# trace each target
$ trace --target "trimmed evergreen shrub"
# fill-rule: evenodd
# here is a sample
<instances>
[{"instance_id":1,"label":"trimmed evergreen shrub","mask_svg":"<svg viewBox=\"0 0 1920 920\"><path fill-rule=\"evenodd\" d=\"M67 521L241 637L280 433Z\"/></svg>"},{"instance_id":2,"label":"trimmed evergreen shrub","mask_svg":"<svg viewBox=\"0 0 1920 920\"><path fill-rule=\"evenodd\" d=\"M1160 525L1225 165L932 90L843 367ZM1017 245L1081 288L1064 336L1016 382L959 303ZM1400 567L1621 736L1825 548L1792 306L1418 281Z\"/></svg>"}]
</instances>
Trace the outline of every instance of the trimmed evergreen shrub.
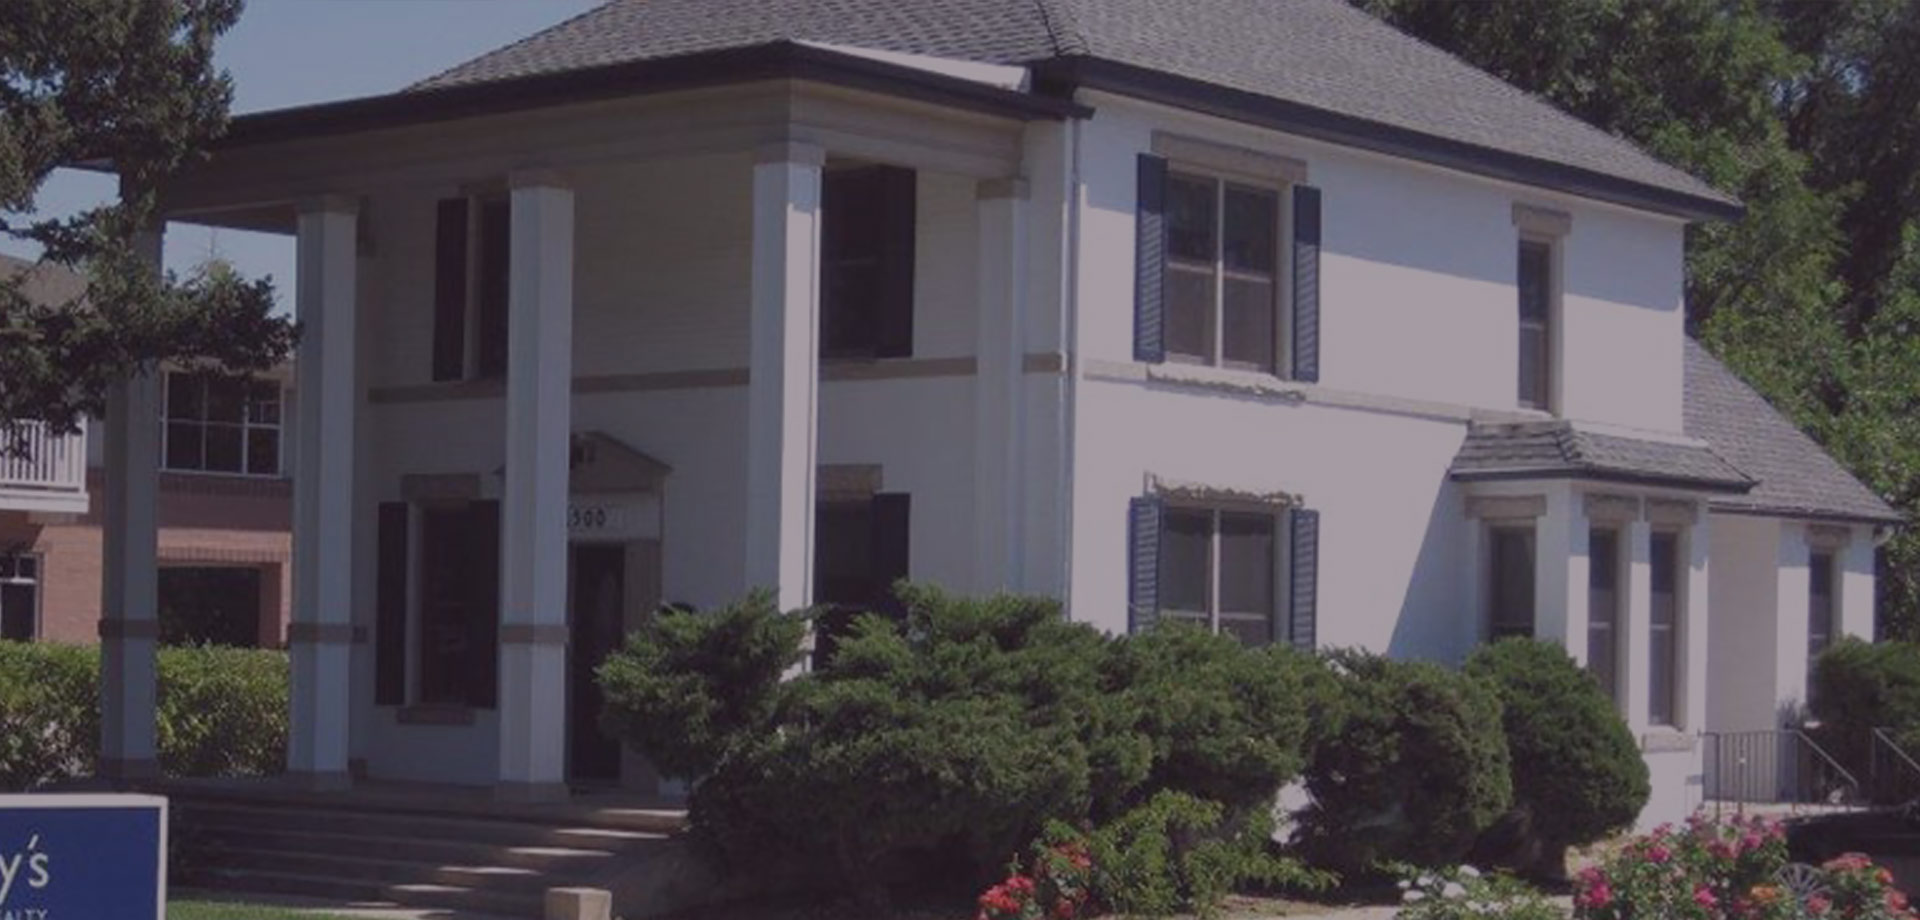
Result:
<instances>
[{"instance_id":1,"label":"trimmed evergreen shrub","mask_svg":"<svg viewBox=\"0 0 1920 920\"><path fill-rule=\"evenodd\" d=\"M1220 804L1164 788L1141 805L1085 836L1090 861L1093 900L1121 916L1155 917L1187 912L1204 918L1216 915L1219 902L1227 895L1249 885L1323 888L1329 879L1275 853L1271 840L1273 829L1271 810L1260 809L1233 816Z\"/></svg>"},{"instance_id":2,"label":"trimmed evergreen shrub","mask_svg":"<svg viewBox=\"0 0 1920 920\"><path fill-rule=\"evenodd\" d=\"M284 770L288 727L288 661L280 651L209 647L161 648L157 655L157 739L162 770L168 776L226 776L274 774ZM90 774L97 759L100 733L99 658L97 647L0 642L0 790L25 790Z\"/></svg>"},{"instance_id":3,"label":"trimmed evergreen shrub","mask_svg":"<svg viewBox=\"0 0 1920 920\"><path fill-rule=\"evenodd\" d=\"M1854 636L1835 641L1815 662L1812 677L1811 711L1820 724L1815 734L1819 743L1843 765L1863 775L1872 757L1872 733L1875 728L1887 728L1897 742L1911 752L1920 751L1920 645L1906 642L1869 643Z\"/></svg>"},{"instance_id":4,"label":"trimmed evergreen shrub","mask_svg":"<svg viewBox=\"0 0 1920 920\"><path fill-rule=\"evenodd\" d=\"M1298 841L1311 864L1352 877L1377 872L1390 862L1434 866L1458 863L1479 835L1507 810L1513 800L1499 698L1484 681L1428 662L1399 661L1346 651L1331 656L1337 676L1332 718L1319 738L1304 779L1313 802L1299 814Z\"/></svg>"},{"instance_id":5,"label":"trimmed evergreen shrub","mask_svg":"<svg viewBox=\"0 0 1920 920\"><path fill-rule=\"evenodd\" d=\"M1550 871L1568 846L1586 845L1632 825L1651 793L1647 768L1629 729L1599 685L1559 645L1516 637L1481 647L1466 662L1465 673L1485 680L1498 695L1503 707L1503 724L1511 766L1513 807L1500 825L1525 850L1537 850L1537 857L1516 868L1542 868Z\"/></svg>"},{"instance_id":6,"label":"trimmed evergreen shrub","mask_svg":"<svg viewBox=\"0 0 1920 920\"><path fill-rule=\"evenodd\" d=\"M803 615L779 613L769 595L759 591L742 602L707 614L663 608L615 654L609 655L596 674L607 699L602 716L602 729L649 753L655 765L671 775L703 776L717 769L733 747L769 726L782 691L782 676L800 663L807 621Z\"/></svg>"},{"instance_id":7,"label":"trimmed evergreen shrub","mask_svg":"<svg viewBox=\"0 0 1920 920\"><path fill-rule=\"evenodd\" d=\"M863 616L839 642L829 668L782 682L776 678L799 656L795 617L776 613L763 600L708 616L663 619L636 634L601 672L612 710L606 725L670 770L698 777L690 803L694 834L733 865L858 895L881 893L890 884L964 892L995 875L1053 820L1081 827L1125 814L1165 789L1218 797L1233 818L1261 809L1298 770L1307 724L1303 694L1319 667L1310 659L1284 650L1247 650L1230 640L1176 628L1128 639L1066 621L1053 601L1022 598L961 599L922 587L905 586L905 621ZM714 662L752 662L716 676Z\"/></svg>"}]
</instances>

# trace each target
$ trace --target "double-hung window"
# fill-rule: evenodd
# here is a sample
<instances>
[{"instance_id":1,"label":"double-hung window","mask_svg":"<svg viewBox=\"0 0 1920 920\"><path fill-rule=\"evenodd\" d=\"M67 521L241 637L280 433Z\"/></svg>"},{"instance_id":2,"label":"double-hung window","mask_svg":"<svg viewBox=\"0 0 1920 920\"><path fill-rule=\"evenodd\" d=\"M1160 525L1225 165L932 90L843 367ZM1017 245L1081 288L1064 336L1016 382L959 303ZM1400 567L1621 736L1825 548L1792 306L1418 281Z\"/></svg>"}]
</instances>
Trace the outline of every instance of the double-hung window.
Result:
<instances>
[{"instance_id":1,"label":"double-hung window","mask_svg":"<svg viewBox=\"0 0 1920 920\"><path fill-rule=\"evenodd\" d=\"M1836 634L1835 613L1835 555L1830 552L1815 552L1810 555L1808 632L1809 674L1816 659L1830 646Z\"/></svg>"},{"instance_id":2,"label":"double-hung window","mask_svg":"<svg viewBox=\"0 0 1920 920\"><path fill-rule=\"evenodd\" d=\"M1170 172L1166 180L1165 349L1170 359L1276 373L1281 329L1280 296L1281 195L1280 191L1189 172Z\"/></svg>"},{"instance_id":3,"label":"double-hung window","mask_svg":"<svg viewBox=\"0 0 1920 920\"><path fill-rule=\"evenodd\" d=\"M510 270L510 203L504 196L490 195L442 199L436 207L432 380L500 379L506 375Z\"/></svg>"},{"instance_id":4,"label":"double-hung window","mask_svg":"<svg viewBox=\"0 0 1920 920\"><path fill-rule=\"evenodd\" d=\"M1168 507L1162 522L1159 562L1160 618L1193 623L1211 631L1229 634L1250 646L1272 643L1278 633L1280 546L1277 536L1279 518L1276 514L1199 508Z\"/></svg>"},{"instance_id":5,"label":"double-hung window","mask_svg":"<svg viewBox=\"0 0 1920 920\"><path fill-rule=\"evenodd\" d=\"M1620 605L1620 531L1609 528L1594 528L1590 531L1588 560L1589 568L1588 669L1609 697L1617 699Z\"/></svg>"},{"instance_id":6,"label":"double-hung window","mask_svg":"<svg viewBox=\"0 0 1920 920\"><path fill-rule=\"evenodd\" d=\"M1649 721L1654 725L1677 726L1681 645L1680 632L1681 605L1680 542L1677 533L1656 532L1651 535L1650 553L1651 608L1649 622Z\"/></svg>"},{"instance_id":7,"label":"double-hung window","mask_svg":"<svg viewBox=\"0 0 1920 920\"><path fill-rule=\"evenodd\" d=\"M1553 348L1553 249L1549 243L1523 238L1518 248L1518 302L1519 356L1518 403L1524 407L1545 410L1552 410Z\"/></svg>"},{"instance_id":8,"label":"double-hung window","mask_svg":"<svg viewBox=\"0 0 1920 920\"><path fill-rule=\"evenodd\" d=\"M33 641L38 635L39 591L41 570L39 556L23 555L0 555L0 639L12 641Z\"/></svg>"},{"instance_id":9,"label":"double-hung window","mask_svg":"<svg viewBox=\"0 0 1920 920\"><path fill-rule=\"evenodd\" d=\"M823 179L822 206L820 351L826 359L865 359L911 357L913 333L917 176L914 170L891 166L871 165L829 170Z\"/></svg>"},{"instance_id":10,"label":"double-hung window","mask_svg":"<svg viewBox=\"0 0 1920 920\"><path fill-rule=\"evenodd\" d=\"M278 383L270 380L237 378L205 373L171 372L166 377L163 437L163 456L167 470L259 476L279 476L281 469L280 461L282 421L281 391Z\"/></svg>"}]
</instances>

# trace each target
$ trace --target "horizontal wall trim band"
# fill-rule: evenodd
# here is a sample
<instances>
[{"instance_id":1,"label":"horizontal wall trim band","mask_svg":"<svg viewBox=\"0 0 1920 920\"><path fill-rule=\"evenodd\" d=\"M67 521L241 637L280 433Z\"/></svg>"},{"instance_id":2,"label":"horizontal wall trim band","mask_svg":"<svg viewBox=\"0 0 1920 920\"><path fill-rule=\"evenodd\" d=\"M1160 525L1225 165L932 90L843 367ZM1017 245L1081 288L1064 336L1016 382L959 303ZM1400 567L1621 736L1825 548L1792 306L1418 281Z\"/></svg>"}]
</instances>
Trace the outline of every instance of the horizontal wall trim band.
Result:
<instances>
[{"instance_id":1,"label":"horizontal wall trim band","mask_svg":"<svg viewBox=\"0 0 1920 920\"><path fill-rule=\"evenodd\" d=\"M1544 419L1545 414L1523 410L1497 410L1401 397L1342 390L1253 371L1191 366L1156 365L1143 362L1087 359L1082 362L1088 379L1107 382L1145 384L1257 399L1278 405L1313 405L1465 424L1474 421L1516 421Z\"/></svg>"},{"instance_id":2,"label":"horizontal wall trim band","mask_svg":"<svg viewBox=\"0 0 1920 920\"><path fill-rule=\"evenodd\" d=\"M294 620L288 624L286 635L289 644L341 645L352 643L355 638L353 625L349 623L328 623Z\"/></svg>"},{"instance_id":3,"label":"horizontal wall trim band","mask_svg":"<svg viewBox=\"0 0 1920 920\"><path fill-rule=\"evenodd\" d=\"M716 368L629 374L580 376L573 379L574 394L597 394L728 388L745 386L751 381L748 368ZM895 380L974 376L977 372L977 360L972 356L932 358L885 359L870 361L833 361L821 363L821 379L826 382ZM485 380L402 385L370 388L366 397L371 404L402 404L504 398L505 390L502 380ZM1027 373L1060 373L1066 364L1057 352L1024 355L1023 367Z\"/></svg>"},{"instance_id":4,"label":"horizontal wall trim band","mask_svg":"<svg viewBox=\"0 0 1920 920\"><path fill-rule=\"evenodd\" d=\"M1709 511L1716 514L1804 521L1825 521L1846 524L1854 524L1878 526L1898 526L1907 523L1904 518L1877 517L1869 515L1819 511L1811 509L1761 505L1733 504L1717 501L1709 501Z\"/></svg>"},{"instance_id":5,"label":"horizontal wall trim band","mask_svg":"<svg viewBox=\"0 0 1920 920\"><path fill-rule=\"evenodd\" d=\"M103 616L98 625L99 636L104 640L157 640L160 635L159 621L150 619L134 620Z\"/></svg>"},{"instance_id":6,"label":"horizontal wall trim band","mask_svg":"<svg viewBox=\"0 0 1920 920\"><path fill-rule=\"evenodd\" d=\"M546 646L564 646L569 642L570 632L568 625L557 624L503 623L499 628L499 640L502 644Z\"/></svg>"}]
</instances>

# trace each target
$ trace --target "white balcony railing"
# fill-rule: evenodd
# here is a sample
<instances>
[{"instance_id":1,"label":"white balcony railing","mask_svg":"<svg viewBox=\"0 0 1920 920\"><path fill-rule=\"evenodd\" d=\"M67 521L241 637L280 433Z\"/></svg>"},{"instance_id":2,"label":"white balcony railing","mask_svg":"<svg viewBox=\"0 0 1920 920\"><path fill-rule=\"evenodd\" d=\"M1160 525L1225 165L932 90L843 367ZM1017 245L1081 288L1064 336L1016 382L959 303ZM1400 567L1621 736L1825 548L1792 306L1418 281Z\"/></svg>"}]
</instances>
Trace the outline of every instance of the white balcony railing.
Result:
<instances>
[{"instance_id":1,"label":"white balcony railing","mask_svg":"<svg viewBox=\"0 0 1920 920\"><path fill-rule=\"evenodd\" d=\"M84 432L67 435L54 434L39 422L24 422L0 427L0 508L54 511L84 511L86 507L86 480L87 452ZM14 437L21 450L14 450Z\"/></svg>"}]
</instances>

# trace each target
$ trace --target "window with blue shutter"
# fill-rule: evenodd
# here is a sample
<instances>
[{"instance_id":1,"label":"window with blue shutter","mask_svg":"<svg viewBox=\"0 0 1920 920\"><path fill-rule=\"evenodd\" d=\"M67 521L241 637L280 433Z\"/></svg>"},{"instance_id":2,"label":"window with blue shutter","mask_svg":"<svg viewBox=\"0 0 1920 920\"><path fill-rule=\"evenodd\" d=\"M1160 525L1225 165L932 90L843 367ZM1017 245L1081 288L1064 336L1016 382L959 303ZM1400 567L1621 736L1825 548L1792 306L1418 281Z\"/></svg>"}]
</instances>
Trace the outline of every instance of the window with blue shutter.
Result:
<instances>
[{"instance_id":1,"label":"window with blue shutter","mask_svg":"<svg viewBox=\"0 0 1920 920\"><path fill-rule=\"evenodd\" d=\"M1137 632L1163 621L1176 621L1232 636L1249 646L1265 645L1300 634L1303 615L1310 648L1317 515L1294 520L1289 513L1183 504L1169 506L1155 496L1132 499L1129 523L1129 630ZM1281 576L1283 559L1300 554L1306 563L1283 582ZM1297 615L1283 620L1282 607ZM1286 535L1287 521L1293 520L1291 536Z\"/></svg>"},{"instance_id":2,"label":"window with blue shutter","mask_svg":"<svg viewBox=\"0 0 1920 920\"><path fill-rule=\"evenodd\" d=\"M1167 248L1165 230L1165 195L1168 166L1163 158L1143 154L1137 159L1135 330L1134 354L1137 361L1156 363L1165 360L1164 329L1164 270Z\"/></svg>"}]
</instances>

